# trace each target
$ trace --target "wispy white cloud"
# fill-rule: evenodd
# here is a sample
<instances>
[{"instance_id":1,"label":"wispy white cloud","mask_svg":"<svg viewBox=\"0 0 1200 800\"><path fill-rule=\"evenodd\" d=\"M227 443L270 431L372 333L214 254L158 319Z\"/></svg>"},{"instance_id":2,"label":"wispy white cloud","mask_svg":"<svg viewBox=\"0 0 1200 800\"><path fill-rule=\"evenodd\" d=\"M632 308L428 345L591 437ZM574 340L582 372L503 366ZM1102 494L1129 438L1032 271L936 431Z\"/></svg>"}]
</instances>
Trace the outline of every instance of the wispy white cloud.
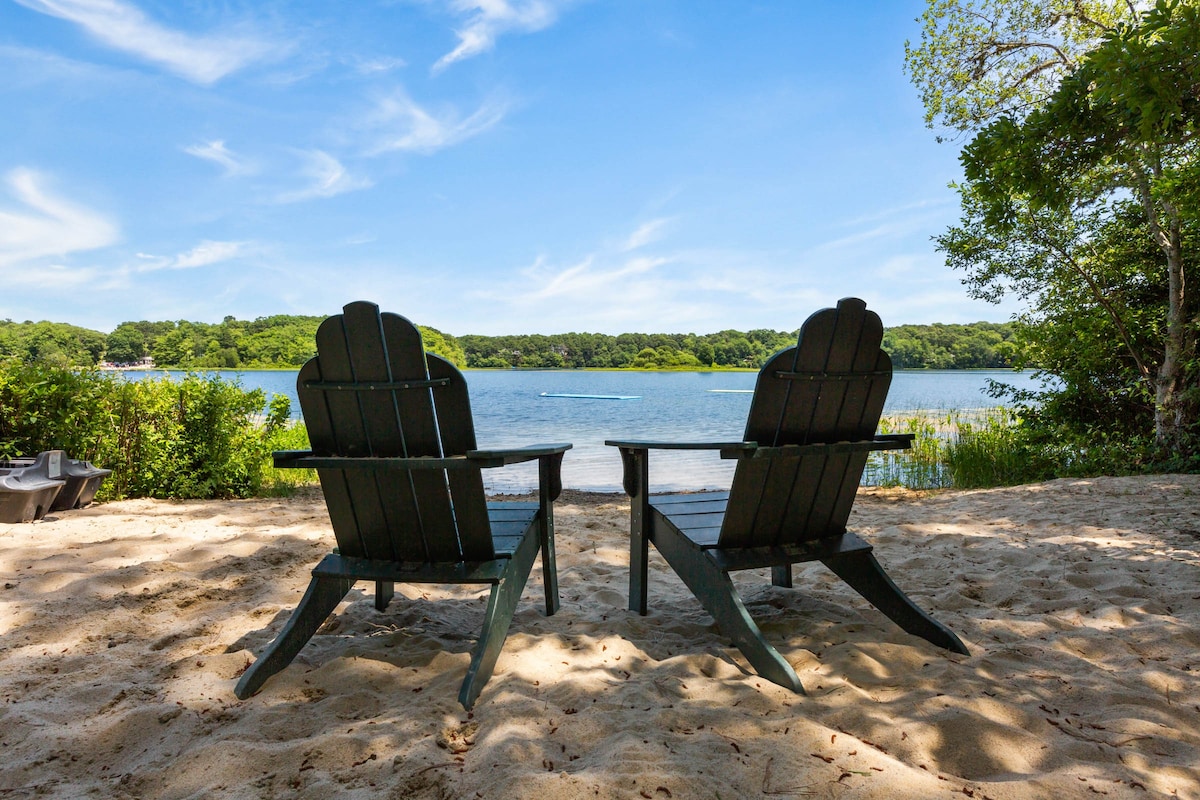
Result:
<instances>
[{"instance_id":1,"label":"wispy white cloud","mask_svg":"<svg viewBox=\"0 0 1200 800\"><path fill-rule=\"evenodd\" d=\"M21 207L15 210L0 209L0 269L21 265L32 265L40 259L65 256L72 253L105 247L117 241L119 234L117 225L99 212L79 206L46 190L46 178L33 170L21 168L10 171L4 178L8 191Z\"/></svg>"},{"instance_id":2,"label":"wispy white cloud","mask_svg":"<svg viewBox=\"0 0 1200 800\"><path fill-rule=\"evenodd\" d=\"M106 66L85 62L41 49L9 45L0 45L0 73L5 74L5 87L10 90L38 86L49 83L88 81L92 87L114 82L121 74L120 70Z\"/></svg>"},{"instance_id":3,"label":"wispy white cloud","mask_svg":"<svg viewBox=\"0 0 1200 800\"><path fill-rule=\"evenodd\" d=\"M377 57L368 59L357 58L352 61L353 66L360 74L369 75L388 72L405 67L406 63L403 59L392 57Z\"/></svg>"},{"instance_id":4,"label":"wispy white cloud","mask_svg":"<svg viewBox=\"0 0 1200 800\"><path fill-rule=\"evenodd\" d=\"M536 288L526 294L530 301L571 298L582 302L597 298L599 293L614 289L622 293L626 293L630 281L644 275L669 262L668 258L655 258L639 257L613 262L604 262L592 255L577 264L561 269L549 268L542 259L522 273Z\"/></svg>"},{"instance_id":5,"label":"wispy white cloud","mask_svg":"<svg viewBox=\"0 0 1200 800\"><path fill-rule=\"evenodd\" d=\"M845 251L876 240L891 239L899 241L907 237L917 236L926 241L930 231L939 230L943 225L948 203L923 201L873 212L842 221L839 226L844 229L852 229L852 233L817 244L809 252L827 254L834 251Z\"/></svg>"},{"instance_id":6,"label":"wispy white cloud","mask_svg":"<svg viewBox=\"0 0 1200 800\"><path fill-rule=\"evenodd\" d=\"M666 318L695 312L691 302L695 295L684 290L688 280L675 256L649 252L632 253L630 243L643 247L661 226L653 221L640 226L631 234L607 239L593 251L565 264L555 262L547 256L540 256L532 264L517 271L507 279L495 281L490 287L477 290L475 296L492 304L496 324L521 325L517 320L525 319L527 327L531 309L537 309L536 316L545 330L571 330L608 328L622 320L638 329L650 324L662 324Z\"/></svg>"},{"instance_id":7,"label":"wispy white cloud","mask_svg":"<svg viewBox=\"0 0 1200 800\"><path fill-rule=\"evenodd\" d=\"M196 157L214 162L224 168L226 176L234 176L252 174L257 171L256 165L230 151L225 145L224 140L213 140L202 144L189 146L183 148L185 152Z\"/></svg>"},{"instance_id":8,"label":"wispy white cloud","mask_svg":"<svg viewBox=\"0 0 1200 800\"><path fill-rule=\"evenodd\" d=\"M253 62L283 50L280 45L255 36L235 34L215 34L195 35L167 27L150 19L136 6L121 0L15 0L20 4L40 13L64 19L80 26L95 38L110 47L163 66L190 81L204 85L209 85Z\"/></svg>"},{"instance_id":9,"label":"wispy white cloud","mask_svg":"<svg viewBox=\"0 0 1200 800\"><path fill-rule=\"evenodd\" d=\"M664 229L672 220L668 218L658 218L647 222L641 225L627 238L622 249L628 251L639 249L660 239Z\"/></svg>"},{"instance_id":10,"label":"wispy white cloud","mask_svg":"<svg viewBox=\"0 0 1200 800\"><path fill-rule=\"evenodd\" d=\"M340 161L322 150L298 151L304 162L300 175L308 179L308 185L301 189L281 194L276 198L279 203L290 203L313 199L331 197L348 192L368 188L374 184L370 179L351 175Z\"/></svg>"},{"instance_id":11,"label":"wispy white cloud","mask_svg":"<svg viewBox=\"0 0 1200 800\"><path fill-rule=\"evenodd\" d=\"M132 273L141 273L165 270L186 270L209 266L231 260L246 255L251 246L249 242L235 241L214 241L206 240L187 251L171 256L160 256L144 253L137 253L138 263L117 272Z\"/></svg>"},{"instance_id":12,"label":"wispy white cloud","mask_svg":"<svg viewBox=\"0 0 1200 800\"><path fill-rule=\"evenodd\" d=\"M545 29L556 21L559 9L564 3L551 0L450 0L449 7L455 13L468 17L465 25L456 31L459 41L457 47L437 61L432 68L435 73L442 71L451 64L474 56L492 49L498 37L509 32L529 33Z\"/></svg>"},{"instance_id":13,"label":"wispy white cloud","mask_svg":"<svg viewBox=\"0 0 1200 800\"><path fill-rule=\"evenodd\" d=\"M931 200L927 199L880 210L875 210L859 216L844 221L843 225L853 227L901 216L909 217L914 216L914 212L921 212L915 215L923 218L930 212L939 212L951 207L956 208L957 204L953 197Z\"/></svg>"},{"instance_id":14,"label":"wispy white cloud","mask_svg":"<svg viewBox=\"0 0 1200 800\"><path fill-rule=\"evenodd\" d=\"M566 267L552 267L543 256L521 272L531 285L525 293L529 300L570 299L586 302L611 292L627 294L630 281L642 280L673 260L669 257L645 255L630 256L630 251L641 249L657 239L669 218L658 218L641 224L616 247L608 246L586 256L576 263Z\"/></svg>"},{"instance_id":15,"label":"wispy white cloud","mask_svg":"<svg viewBox=\"0 0 1200 800\"><path fill-rule=\"evenodd\" d=\"M499 101L487 101L468 117L462 119L453 109L435 113L420 106L402 91L398 91L379 101L374 112L367 118L366 127L378 130L378 141L371 152L375 154L390 151L404 151L429 154L464 141L485 132L499 123L509 110L507 104Z\"/></svg>"}]
</instances>

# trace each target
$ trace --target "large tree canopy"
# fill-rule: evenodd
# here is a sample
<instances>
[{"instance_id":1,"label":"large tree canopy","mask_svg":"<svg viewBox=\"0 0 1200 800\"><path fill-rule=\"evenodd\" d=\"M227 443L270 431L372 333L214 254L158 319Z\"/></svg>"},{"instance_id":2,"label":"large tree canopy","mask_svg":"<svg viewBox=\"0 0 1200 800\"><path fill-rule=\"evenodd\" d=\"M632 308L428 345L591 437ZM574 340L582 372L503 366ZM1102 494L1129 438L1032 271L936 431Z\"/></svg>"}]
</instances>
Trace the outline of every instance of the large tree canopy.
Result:
<instances>
[{"instance_id":1,"label":"large tree canopy","mask_svg":"<svg viewBox=\"0 0 1200 800\"><path fill-rule=\"evenodd\" d=\"M1136 3L1110 0L929 0L922 22L920 46L906 43L905 65L921 95L927 123L962 132L974 131L1003 114L1018 119L1047 100L1055 91L1063 77L1076 71L1081 57L1121 23L1137 20Z\"/></svg>"},{"instance_id":2,"label":"large tree canopy","mask_svg":"<svg viewBox=\"0 0 1200 800\"><path fill-rule=\"evenodd\" d=\"M1122 348L1132 381L1146 388L1158 443L1166 448L1195 448L1198 423L1196 377L1197 302L1188 291L1187 274L1193 260L1186 235L1197 219L1196 119L1200 100L1200 17L1195 0L1161 0L1139 16L1134 4L1012 0L976 4L931 0L921 49L910 50L909 67L923 93L930 118L975 134L963 150L963 224L938 239L952 266L968 271L967 286L990 299L1012 291L1031 301L1030 334L1047 345L1067 346L1060 327L1070 319L1099 319ZM1121 236L1154 245L1133 259L1119 247ZM980 6L994 15L989 26L979 21ZM1065 392L1084 376L1070 370ZM1053 54L1047 61L1031 61L1033 51ZM1014 20L1030 26L1024 31L1010 25ZM937 66L950 71L938 77L931 71Z\"/></svg>"}]
</instances>

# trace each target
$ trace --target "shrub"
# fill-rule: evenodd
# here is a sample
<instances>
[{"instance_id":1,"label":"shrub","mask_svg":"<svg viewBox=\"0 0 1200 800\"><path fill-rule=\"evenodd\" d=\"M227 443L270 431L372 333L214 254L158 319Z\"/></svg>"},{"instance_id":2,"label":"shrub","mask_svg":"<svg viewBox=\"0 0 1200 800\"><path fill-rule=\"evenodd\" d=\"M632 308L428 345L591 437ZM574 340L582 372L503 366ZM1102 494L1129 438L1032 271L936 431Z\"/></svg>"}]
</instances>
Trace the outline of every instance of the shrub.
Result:
<instances>
[{"instance_id":1,"label":"shrub","mask_svg":"<svg viewBox=\"0 0 1200 800\"><path fill-rule=\"evenodd\" d=\"M114 472L101 486L100 499L142 496L164 498L212 498L247 497L259 494L268 476L268 460L273 440L286 425L287 401L283 398L281 418L275 403L265 423L255 418L263 412L265 398L261 390L245 390L236 383L190 374L179 381L164 378L132 381L90 370L74 370L38 363L26 364L10 361L0 362L0 458L62 448L70 457L89 460Z\"/></svg>"}]
</instances>

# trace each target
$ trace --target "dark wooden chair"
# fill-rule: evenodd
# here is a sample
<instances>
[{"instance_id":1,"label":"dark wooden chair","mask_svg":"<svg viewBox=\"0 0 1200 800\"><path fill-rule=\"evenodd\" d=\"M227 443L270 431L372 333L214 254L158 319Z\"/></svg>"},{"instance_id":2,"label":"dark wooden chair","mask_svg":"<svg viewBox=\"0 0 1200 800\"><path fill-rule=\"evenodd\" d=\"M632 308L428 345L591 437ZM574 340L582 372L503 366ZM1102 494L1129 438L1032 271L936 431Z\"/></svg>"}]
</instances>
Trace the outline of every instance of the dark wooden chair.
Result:
<instances>
[{"instance_id":1,"label":"dark wooden chair","mask_svg":"<svg viewBox=\"0 0 1200 800\"><path fill-rule=\"evenodd\" d=\"M883 330L878 316L859 299L849 298L812 315L803 325L797 345L773 356L759 374L743 441L722 443L673 443L638 441L607 441L620 449L624 466L624 488L631 498L631 554L630 609L646 614L648 543L652 543L762 677L802 694L803 686L791 665L765 640L733 586L729 572L771 566L774 585L791 587L791 564L819 560L906 631L959 654L969 652L955 634L923 612L891 580L873 556L870 544L845 528L869 451L909 448L912 435L875 435L893 373L889 356L880 349ZM730 492L649 495L649 460L650 449L717 449L723 458L738 459Z\"/></svg>"},{"instance_id":2,"label":"dark wooden chair","mask_svg":"<svg viewBox=\"0 0 1200 800\"><path fill-rule=\"evenodd\" d=\"M466 383L461 373L442 357L424 351L418 329L406 319L358 301L322 323L316 335L318 355L303 365L297 380L299 400L313 450L275 453L276 467L317 469L338 547L317 565L306 593L279 635L238 681L234 694L243 699L255 693L269 677L285 668L358 580L375 581L375 608L384 609L392 598L394 582L491 584L491 591L481 633L458 698L469 711L492 673L537 553L541 551L547 616L558 609L552 504L561 492L560 465L569 443L500 450L477 450ZM488 503L480 469L533 460L539 461L539 501Z\"/></svg>"}]
</instances>

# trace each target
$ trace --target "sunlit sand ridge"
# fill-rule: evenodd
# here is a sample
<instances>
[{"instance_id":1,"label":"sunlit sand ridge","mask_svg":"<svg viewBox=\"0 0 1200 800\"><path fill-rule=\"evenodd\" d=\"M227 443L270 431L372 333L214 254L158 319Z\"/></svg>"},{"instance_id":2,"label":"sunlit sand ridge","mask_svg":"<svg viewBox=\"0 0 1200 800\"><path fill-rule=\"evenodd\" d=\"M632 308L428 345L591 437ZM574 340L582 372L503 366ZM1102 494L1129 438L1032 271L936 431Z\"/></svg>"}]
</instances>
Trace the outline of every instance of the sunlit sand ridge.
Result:
<instances>
[{"instance_id":1,"label":"sunlit sand ridge","mask_svg":"<svg viewBox=\"0 0 1200 800\"><path fill-rule=\"evenodd\" d=\"M776 589L762 573L739 573L735 580L767 636L796 667L810 694L798 697L754 675L656 553L652 555L649 617L626 611L627 505L622 496L565 493L557 508L562 611L542 616L536 568L496 670L471 716L455 702L484 606L484 591L403 585L388 612L374 612L367 583L259 695L239 703L231 693L237 676L280 628L333 539L320 496L229 502L126 501L58 515L42 523L0 526L0 795L57 797L624 798L866 797L1200 797L1200 475L1060 481L1017 488L921 495L901 491L863 490L852 517L898 584L967 642L972 656L950 655L904 633L815 564L796 571L798 591Z\"/></svg>"}]
</instances>

